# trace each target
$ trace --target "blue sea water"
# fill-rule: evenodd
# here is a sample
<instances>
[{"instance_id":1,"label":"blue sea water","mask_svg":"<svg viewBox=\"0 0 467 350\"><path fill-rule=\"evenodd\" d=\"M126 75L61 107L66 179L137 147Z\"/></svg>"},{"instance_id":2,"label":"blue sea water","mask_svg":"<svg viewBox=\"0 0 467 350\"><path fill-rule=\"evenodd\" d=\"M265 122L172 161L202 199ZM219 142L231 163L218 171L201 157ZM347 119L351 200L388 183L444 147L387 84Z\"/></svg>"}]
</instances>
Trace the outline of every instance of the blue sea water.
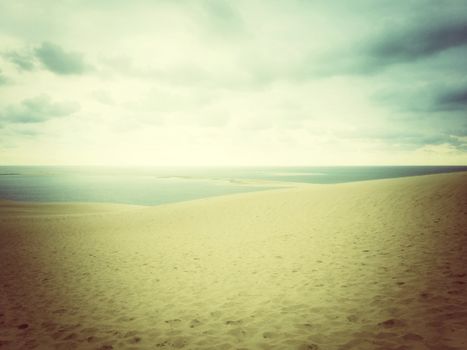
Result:
<instances>
[{"instance_id":1,"label":"blue sea water","mask_svg":"<svg viewBox=\"0 0 467 350\"><path fill-rule=\"evenodd\" d=\"M152 205L175 202L220 195L263 190L268 187L240 185L236 180L255 179L326 184L441 173L460 171L467 171L467 166L419 166L337 167L247 167L225 168L154 168L132 167L125 168L111 167L56 167L34 166L0 166L0 199L23 201L58 202L62 201L85 202L107 202Z\"/></svg>"}]
</instances>

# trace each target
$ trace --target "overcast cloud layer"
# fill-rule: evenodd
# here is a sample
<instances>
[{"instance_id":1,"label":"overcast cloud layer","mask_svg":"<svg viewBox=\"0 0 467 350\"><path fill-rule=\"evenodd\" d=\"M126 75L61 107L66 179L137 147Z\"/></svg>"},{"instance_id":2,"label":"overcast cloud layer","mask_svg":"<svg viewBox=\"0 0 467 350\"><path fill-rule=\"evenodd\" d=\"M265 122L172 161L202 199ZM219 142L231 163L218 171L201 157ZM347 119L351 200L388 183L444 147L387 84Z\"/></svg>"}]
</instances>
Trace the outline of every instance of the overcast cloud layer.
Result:
<instances>
[{"instance_id":1,"label":"overcast cloud layer","mask_svg":"<svg viewBox=\"0 0 467 350\"><path fill-rule=\"evenodd\" d=\"M459 164L467 163L467 1L373 1L331 2L297 0L269 1L182 1L38 0L0 1L0 164L200 165Z\"/></svg>"}]
</instances>

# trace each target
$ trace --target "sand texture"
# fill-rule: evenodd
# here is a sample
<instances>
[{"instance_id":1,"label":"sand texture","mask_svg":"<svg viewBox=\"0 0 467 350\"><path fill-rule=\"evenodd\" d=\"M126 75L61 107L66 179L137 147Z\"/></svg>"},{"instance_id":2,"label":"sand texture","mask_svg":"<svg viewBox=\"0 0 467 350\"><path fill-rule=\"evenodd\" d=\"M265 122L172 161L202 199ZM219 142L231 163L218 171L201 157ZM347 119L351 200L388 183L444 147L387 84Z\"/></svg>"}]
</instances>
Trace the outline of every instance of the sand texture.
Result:
<instances>
[{"instance_id":1,"label":"sand texture","mask_svg":"<svg viewBox=\"0 0 467 350\"><path fill-rule=\"evenodd\" d=\"M112 205L0 203L0 349L290 349L305 350L328 349L423 349L442 350L467 349L467 173L455 173L334 185L314 185L227 196L154 207Z\"/></svg>"}]
</instances>

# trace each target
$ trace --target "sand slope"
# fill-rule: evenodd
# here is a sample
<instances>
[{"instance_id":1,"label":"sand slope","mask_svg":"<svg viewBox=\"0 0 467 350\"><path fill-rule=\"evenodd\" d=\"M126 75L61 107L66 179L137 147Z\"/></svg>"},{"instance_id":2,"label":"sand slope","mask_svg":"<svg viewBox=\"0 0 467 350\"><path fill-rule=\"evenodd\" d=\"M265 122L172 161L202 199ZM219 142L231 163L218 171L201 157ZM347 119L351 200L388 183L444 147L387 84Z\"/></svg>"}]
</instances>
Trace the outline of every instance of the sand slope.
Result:
<instances>
[{"instance_id":1,"label":"sand slope","mask_svg":"<svg viewBox=\"0 0 467 350\"><path fill-rule=\"evenodd\" d=\"M265 349L467 349L467 173L458 173L334 185L316 185L228 196L154 207L134 207L97 205L25 205L3 202L0 207L0 349Z\"/></svg>"}]
</instances>

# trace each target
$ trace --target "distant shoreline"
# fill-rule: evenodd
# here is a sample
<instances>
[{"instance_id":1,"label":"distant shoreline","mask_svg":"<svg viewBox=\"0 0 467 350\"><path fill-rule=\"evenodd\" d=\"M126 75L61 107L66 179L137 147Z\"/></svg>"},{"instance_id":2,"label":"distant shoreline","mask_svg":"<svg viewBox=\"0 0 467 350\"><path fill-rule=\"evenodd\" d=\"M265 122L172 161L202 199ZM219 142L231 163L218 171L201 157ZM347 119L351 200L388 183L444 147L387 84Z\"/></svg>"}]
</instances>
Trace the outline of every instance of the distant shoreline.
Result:
<instances>
[{"instance_id":1,"label":"distant shoreline","mask_svg":"<svg viewBox=\"0 0 467 350\"><path fill-rule=\"evenodd\" d=\"M20 200L14 200L0 197L0 207L3 205L13 205L18 206L27 205L50 206L58 208L62 206L66 206L70 205L74 206L91 207L97 207L114 206L124 210L125 207L132 208L155 207L171 205L176 205L180 203L189 203L213 199L218 199L248 195L260 192L278 191L291 189L321 188L340 186L357 186L361 185L384 182L403 181L407 179L412 179L415 183L417 178L442 176L443 175L453 175L465 173L467 170L463 171L435 174L414 175L410 176L391 178L375 179L340 183L320 184L309 183L287 182L272 181L253 179L231 179L227 181L243 186L263 187L265 188L258 191L250 191L228 194L222 194L178 201L154 204L143 204L100 201L42 201Z\"/></svg>"},{"instance_id":2,"label":"distant shoreline","mask_svg":"<svg viewBox=\"0 0 467 350\"><path fill-rule=\"evenodd\" d=\"M165 168L151 169L59 167L0 167L0 197L9 200L32 202L71 202L116 203L138 205L156 205L179 202L246 192L264 191L270 189L308 186L322 184L338 184L445 173L467 171L467 167L417 167L358 167L268 168L224 168L208 169L193 168L177 169Z\"/></svg>"}]
</instances>

